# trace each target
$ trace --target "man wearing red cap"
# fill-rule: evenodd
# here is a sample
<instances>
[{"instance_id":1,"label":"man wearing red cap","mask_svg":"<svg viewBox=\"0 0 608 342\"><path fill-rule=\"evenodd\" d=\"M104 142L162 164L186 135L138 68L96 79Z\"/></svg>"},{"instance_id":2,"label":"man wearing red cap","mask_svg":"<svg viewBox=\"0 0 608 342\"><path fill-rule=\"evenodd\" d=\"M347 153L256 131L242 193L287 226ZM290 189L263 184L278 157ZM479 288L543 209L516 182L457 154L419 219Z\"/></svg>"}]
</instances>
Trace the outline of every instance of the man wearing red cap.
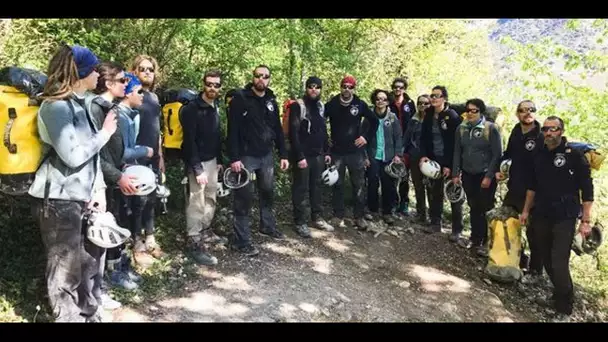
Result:
<instances>
[{"instance_id":1,"label":"man wearing red cap","mask_svg":"<svg viewBox=\"0 0 608 342\"><path fill-rule=\"evenodd\" d=\"M334 226L345 227L344 220L344 192L343 188L345 172L347 166L353 189L355 199L354 208L354 215L355 223L359 230L367 229L367 224L363 218L364 214L364 193L363 189L365 168L364 164L365 156L365 151L364 147L369 139L368 132L375 132L379 121L370 109L367 103L354 94L357 79L350 75L343 78L341 82L341 92L326 103L326 115L329 119L331 132L331 151L333 163L338 167L339 178L333 189L333 204L334 218L332 222ZM361 125L363 116L369 120L370 126L368 130L363 131Z\"/></svg>"}]
</instances>

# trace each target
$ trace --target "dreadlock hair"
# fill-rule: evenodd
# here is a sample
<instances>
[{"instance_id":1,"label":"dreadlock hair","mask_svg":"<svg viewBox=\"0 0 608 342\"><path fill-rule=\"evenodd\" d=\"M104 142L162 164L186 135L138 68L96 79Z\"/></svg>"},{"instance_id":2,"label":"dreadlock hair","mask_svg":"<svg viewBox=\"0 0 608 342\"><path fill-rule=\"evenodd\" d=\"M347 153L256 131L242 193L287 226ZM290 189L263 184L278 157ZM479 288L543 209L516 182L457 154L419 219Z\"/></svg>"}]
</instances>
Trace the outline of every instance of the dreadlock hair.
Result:
<instances>
[{"instance_id":1,"label":"dreadlock hair","mask_svg":"<svg viewBox=\"0 0 608 342\"><path fill-rule=\"evenodd\" d=\"M148 60L153 66L154 70L154 78L151 86L149 91L154 91L158 83L160 78L159 65L157 61L154 57L143 54L135 56L130 65L129 71L137 76L139 66L144 60Z\"/></svg>"},{"instance_id":2,"label":"dreadlock hair","mask_svg":"<svg viewBox=\"0 0 608 342\"><path fill-rule=\"evenodd\" d=\"M52 57L49 64L47 73L48 79L45 85L41 99L54 101L58 100L62 100L68 97L72 93L74 85L79 81L78 69L74 60L71 47L65 44L62 44Z\"/></svg>"}]
</instances>

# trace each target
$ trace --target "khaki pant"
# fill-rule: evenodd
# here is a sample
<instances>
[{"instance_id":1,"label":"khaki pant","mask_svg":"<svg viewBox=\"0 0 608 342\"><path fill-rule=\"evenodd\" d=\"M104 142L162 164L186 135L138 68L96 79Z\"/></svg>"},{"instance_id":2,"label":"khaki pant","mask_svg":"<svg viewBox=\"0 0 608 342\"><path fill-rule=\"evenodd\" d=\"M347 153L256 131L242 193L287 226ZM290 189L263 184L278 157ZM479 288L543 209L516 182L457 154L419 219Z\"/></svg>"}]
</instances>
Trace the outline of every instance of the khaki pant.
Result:
<instances>
[{"instance_id":1,"label":"khaki pant","mask_svg":"<svg viewBox=\"0 0 608 342\"><path fill-rule=\"evenodd\" d=\"M208 179L208 184L198 184L195 175L191 172L188 173L189 188L190 189L188 205L186 209L186 216L188 236L194 236L200 234L202 230L208 229L214 216L216 205L216 199L218 184L218 175L216 158L202 163L204 171Z\"/></svg>"}]
</instances>

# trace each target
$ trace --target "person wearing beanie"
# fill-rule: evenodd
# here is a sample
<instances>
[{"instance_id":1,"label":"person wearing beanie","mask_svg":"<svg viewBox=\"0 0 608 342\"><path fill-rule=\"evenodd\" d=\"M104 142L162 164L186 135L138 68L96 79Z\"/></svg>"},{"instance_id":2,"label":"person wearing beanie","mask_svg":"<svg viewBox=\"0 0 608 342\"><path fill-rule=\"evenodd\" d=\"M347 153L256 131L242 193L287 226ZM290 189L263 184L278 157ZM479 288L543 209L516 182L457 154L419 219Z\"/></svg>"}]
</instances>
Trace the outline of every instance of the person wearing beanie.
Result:
<instances>
[{"instance_id":1,"label":"person wearing beanie","mask_svg":"<svg viewBox=\"0 0 608 342\"><path fill-rule=\"evenodd\" d=\"M130 71L134 76L132 81L140 83L132 85L138 89L134 92L139 96L143 96L143 103L136 108L139 114L139 130L136 136L136 145L141 146L147 146L153 149L152 156L147 155L136 159L137 164L151 167L159 178L165 170L162 149L161 125L162 117L161 107L158 96L154 92L159 77L158 64L154 57L146 55L138 55L132 61ZM133 201L131 210L139 215L133 215L134 221L134 229L139 232L143 226L146 232L145 240L143 244L136 241L134 255L135 262L145 267L151 263L154 258L161 258L164 254L154 237L154 222L156 202L156 193L154 192L146 196L137 196Z\"/></svg>"},{"instance_id":2,"label":"person wearing beanie","mask_svg":"<svg viewBox=\"0 0 608 342\"><path fill-rule=\"evenodd\" d=\"M100 269L101 256L105 250L87 241L82 228L82 214L88 209L106 211L105 184L100 161L100 151L117 129L116 114L106 115L99 128L91 125L92 118L85 103L86 92L95 89L99 75L95 69L97 58L91 51L83 47L62 45L49 62L48 79L42 95L43 101L38 112L38 133L48 152L37 171L28 193L33 197L33 212L39 226L46 255L46 283L51 311L56 322L101 322L98 298L95 293L99 291L100 282L93 282Z\"/></svg>"},{"instance_id":3,"label":"person wearing beanie","mask_svg":"<svg viewBox=\"0 0 608 342\"><path fill-rule=\"evenodd\" d=\"M251 173L255 173L256 181L256 187L260 195L260 224L259 229L261 233L276 239L283 239L284 235L278 230L275 215L273 211L274 193L274 159L272 151L273 145L278 151L281 171L286 171L289 166L284 134L279 116L279 108L273 91L268 87L271 77L270 69L264 65L258 65L253 72L253 80L235 94L230 105L228 115L228 148L232 171L238 173L244 168ZM254 188L253 181L245 186L234 190L234 238L230 247L247 256L254 256L260 253L251 243L250 213Z\"/></svg>"},{"instance_id":4,"label":"person wearing beanie","mask_svg":"<svg viewBox=\"0 0 608 342\"><path fill-rule=\"evenodd\" d=\"M306 88L304 96L291 104L289 108L289 132L288 137L291 148L289 152L290 162L295 165L293 169L292 200L296 233L303 237L309 238L311 236L307 223L309 214L317 228L333 232L334 227L330 225L322 218L322 193L321 174L325 169L324 165L332 163L329 151L327 130L325 122L324 104L321 100L322 80L312 75L306 82Z\"/></svg>"},{"instance_id":5,"label":"person wearing beanie","mask_svg":"<svg viewBox=\"0 0 608 342\"><path fill-rule=\"evenodd\" d=\"M344 189L345 171L347 166L353 188L355 225L361 230L367 230L367 224L363 218L364 214L365 197L363 191L364 183L366 151L365 146L370 139L369 134L374 134L378 124L378 120L366 102L358 97L355 93L357 82L353 76L348 75L340 81L341 93L333 97L325 104L325 116L329 118L331 133L331 157L339 172L339 179L333 187L333 194L332 198L334 217L332 221L332 225L344 228L344 216L345 212L344 203ZM361 124L363 118L367 118L370 123L369 128L364 130Z\"/></svg>"}]
</instances>

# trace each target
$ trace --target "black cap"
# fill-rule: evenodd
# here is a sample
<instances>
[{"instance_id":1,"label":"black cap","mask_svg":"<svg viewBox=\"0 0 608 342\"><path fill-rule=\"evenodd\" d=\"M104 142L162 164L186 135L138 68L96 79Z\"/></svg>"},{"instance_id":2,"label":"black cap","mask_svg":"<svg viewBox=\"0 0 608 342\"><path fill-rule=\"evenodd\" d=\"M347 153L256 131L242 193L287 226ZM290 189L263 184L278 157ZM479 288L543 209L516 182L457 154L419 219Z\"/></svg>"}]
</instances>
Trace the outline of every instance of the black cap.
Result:
<instances>
[{"instance_id":1,"label":"black cap","mask_svg":"<svg viewBox=\"0 0 608 342\"><path fill-rule=\"evenodd\" d=\"M312 84L316 84L319 88L322 88L322 83L321 79L315 76L312 76L308 78L306 82L306 87L307 87Z\"/></svg>"}]
</instances>

